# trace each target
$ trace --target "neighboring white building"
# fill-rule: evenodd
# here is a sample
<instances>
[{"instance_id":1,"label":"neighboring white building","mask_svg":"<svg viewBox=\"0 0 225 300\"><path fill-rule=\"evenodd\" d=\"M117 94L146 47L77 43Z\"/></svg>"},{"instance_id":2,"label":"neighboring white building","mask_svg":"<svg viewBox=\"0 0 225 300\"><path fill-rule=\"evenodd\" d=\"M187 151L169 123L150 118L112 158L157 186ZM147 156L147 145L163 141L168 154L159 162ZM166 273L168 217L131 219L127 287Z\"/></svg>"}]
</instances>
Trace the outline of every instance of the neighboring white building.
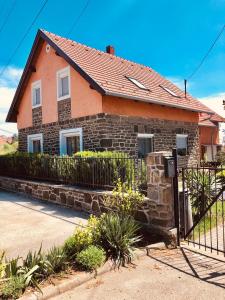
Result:
<instances>
[{"instance_id":1,"label":"neighboring white building","mask_svg":"<svg viewBox=\"0 0 225 300\"><path fill-rule=\"evenodd\" d=\"M200 101L207 106L213 110L221 116L225 118L225 109L223 103L223 102L225 99L225 93L220 93L220 94L209 96L210 97L199 98ZM219 128L220 128L219 135L220 141L218 142L224 146L225 146L225 123L220 123Z\"/></svg>"}]
</instances>

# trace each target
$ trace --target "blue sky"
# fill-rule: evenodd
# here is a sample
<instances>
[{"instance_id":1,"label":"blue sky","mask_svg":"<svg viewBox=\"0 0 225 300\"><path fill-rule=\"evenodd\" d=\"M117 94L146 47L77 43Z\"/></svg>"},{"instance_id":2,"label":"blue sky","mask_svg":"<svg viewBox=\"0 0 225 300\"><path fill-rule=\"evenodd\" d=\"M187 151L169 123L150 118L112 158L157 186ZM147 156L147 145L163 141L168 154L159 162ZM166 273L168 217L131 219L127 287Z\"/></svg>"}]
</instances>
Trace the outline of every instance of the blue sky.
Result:
<instances>
[{"instance_id":1,"label":"blue sky","mask_svg":"<svg viewBox=\"0 0 225 300\"><path fill-rule=\"evenodd\" d=\"M104 50L106 45L111 44L116 47L116 55L147 65L182 86L182 81L194 70L225 22L225 0L175 0L159 0L155 1L139 0L116 0L112 1L98 0L90 0L89 5L69 37L79 42ZM14 58L9 68L0 79L0 128L16 128L5 125L3 120L10 104L18 81L30 50L38 28L43 28L63 36L67 36L68 32L85 5L86 0L66 0L62 1L56 0L49 0L45 8ZM189 83L189 91L196 97L207 99L225 98L225 33L216 45L204 65ZM30 1L26 0L16 0L15 6L6 25L0 33L1 48L0 53L0 68L4 67L19 41L26 30L43 2L39 0ZM12 4L14 0L0 0L0 29Z\"/></svg>"}]
</instances>

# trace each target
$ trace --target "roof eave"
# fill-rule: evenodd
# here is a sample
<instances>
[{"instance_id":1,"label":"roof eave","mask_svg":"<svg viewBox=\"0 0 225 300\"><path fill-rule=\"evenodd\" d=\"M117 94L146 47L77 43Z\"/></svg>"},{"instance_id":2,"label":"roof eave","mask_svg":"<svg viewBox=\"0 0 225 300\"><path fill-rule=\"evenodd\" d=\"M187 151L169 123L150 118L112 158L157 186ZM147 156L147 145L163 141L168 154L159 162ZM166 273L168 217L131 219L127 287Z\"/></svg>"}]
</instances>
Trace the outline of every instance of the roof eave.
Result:
<instances>
[{"instance_id":1,"label":"roof eave","mask_svg":"<svg viewBox=\"0 0 225 300\"><path fill-rule=\"evenodd\" d=\"M196 112L200 113L201 112L207 113L213 115L213 112L205 110L196 109L174 104L171 104L163 102L164 101L149 99L151 100L144 99L140 97L135 96L131 96L119 93L118 93L107 91L106 90L105 95L117 97L124 98L129 100L129 99L137 101L141 101L142 102L154 104L171 107L179 109L187 110L189 111Z\"/></svg>"},{"instance_id":2,"label":"roof eave","mask_svg":"<svg viewBox=\"0 0 225 300\"><path fill-rule=\"evenodd\" d=\"M94 89L103 95L104 93L105 95L105 90L94 80L67 55L61 48L57 46L57 44L52 41L43 31L39 29L36 36L29 56L22 75L15 94L13 100L6 118L6 122L16 122L17 120L17 111L15 111L16 105L19 98L22 87L27 77L31 63L38 45L40 40L41 39L42 39L48 43L55 50L57 54L65 59L81 76L87 80Z\"/></svg>"}]
</instances>

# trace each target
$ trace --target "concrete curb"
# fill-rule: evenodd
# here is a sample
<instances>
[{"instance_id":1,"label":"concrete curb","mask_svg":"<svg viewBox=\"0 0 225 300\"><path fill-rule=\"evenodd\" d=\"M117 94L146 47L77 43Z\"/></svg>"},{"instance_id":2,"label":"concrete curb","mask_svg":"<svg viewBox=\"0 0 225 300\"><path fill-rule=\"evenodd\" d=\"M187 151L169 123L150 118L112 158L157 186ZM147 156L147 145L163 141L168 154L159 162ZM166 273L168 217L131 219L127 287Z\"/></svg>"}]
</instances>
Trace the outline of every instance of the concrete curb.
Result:
<instances>
[{"instance_id":1,"label":"concrete curb","mask_svg":"<svg viewBox=\"0 0 225 300\"><path fill-rule=\"evenodd\" d=\"M34 292L34 293L22 296L19 300L46 300L59 295L77 287L89 281L95 277L94 271L93 273L81 273L78 275L74 275L74 277L70 279L66 279L65 281L58 285L52 286L54 285L48 286L42 289L42 294L38 292ZM153 244L141 249L136 249L134 253L135 257L135 259L137 259L146 255L147 254L148 255L150 250L153 249L165 249L166 247L165 243L161 242L163 243L159 243ZM98 269L97 275L101 275L110 271L114 268L112 263L108 261L105 265Z\"/></svg>"}]
</instances>

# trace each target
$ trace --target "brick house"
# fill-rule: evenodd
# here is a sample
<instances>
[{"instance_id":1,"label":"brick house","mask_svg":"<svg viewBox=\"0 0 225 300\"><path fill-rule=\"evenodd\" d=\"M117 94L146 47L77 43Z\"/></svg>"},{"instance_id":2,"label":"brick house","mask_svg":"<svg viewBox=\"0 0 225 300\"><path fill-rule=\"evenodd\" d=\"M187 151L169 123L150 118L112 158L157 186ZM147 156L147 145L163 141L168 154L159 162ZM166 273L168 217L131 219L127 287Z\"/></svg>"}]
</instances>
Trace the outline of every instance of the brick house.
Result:
<instances>
[{"instance_id":1,"label":"brick house","mask_svg":"<svg viewBox=\"0 0 225 300\"><path fill-rule=\"evenodd\" d=\"M222 144L220 144L219 137L219 130L220 124L224 122L224 118L215 113L214 115L209 115L205 113L201 113L199 117L199 126L200 148L200 156L201 160L208 161L214 161L218 152L222 150Z\"/></svg>"},{"instance_id":2,"label":"brick house","mask_svg":"<svg viewBox=\"0 0 225 300\"><path fill-rule=\"evenodd\" d=\"M194 165L199 159L199 113L214 114L211 110L188 94L185 96L183 91L150 68L115 56L113 46L108 46L105 52L97 50L40 29L37 34L7 117L7 122L17 122L19 137L19 151L40 152L63 155L85 150L114 150L127 152L133 156L143 156L147 153L153 151L169 150L177 146L179 154L184 157L184 161Z\"/></svg>"}]
</instances>

